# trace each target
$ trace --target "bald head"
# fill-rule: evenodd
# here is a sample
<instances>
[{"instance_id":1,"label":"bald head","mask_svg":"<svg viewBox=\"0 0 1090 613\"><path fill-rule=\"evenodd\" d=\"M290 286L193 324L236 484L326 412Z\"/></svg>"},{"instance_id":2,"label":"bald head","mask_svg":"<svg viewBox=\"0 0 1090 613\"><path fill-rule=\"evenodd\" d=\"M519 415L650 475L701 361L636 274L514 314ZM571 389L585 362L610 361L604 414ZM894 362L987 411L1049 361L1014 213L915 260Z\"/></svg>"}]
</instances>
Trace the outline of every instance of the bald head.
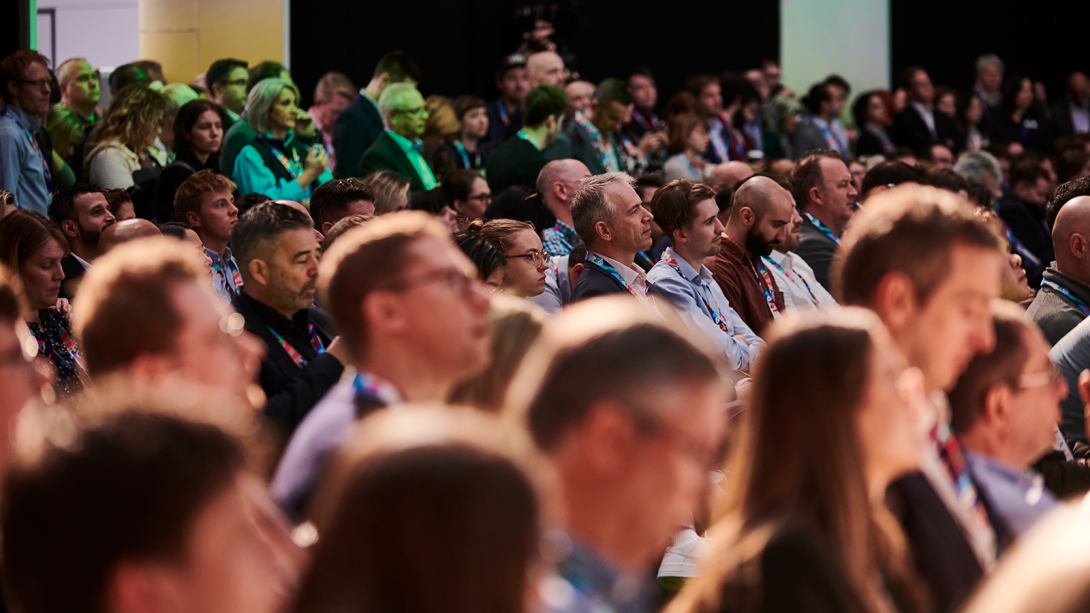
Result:
<instances>
[{"instance_id":1,"label":"bald head","mask_svg":"<svg viewBox=\"0 0 1090 613\"><path fill-rule=\"evenodd\" d=\"M717 193L725 189L733 189L740 182L754 174L752 169L745 163L738 161L729 161L716 165L713 169L709 179L712 189Z\"/></svg>"},{"instance_id":2,"label":"bald head","mask_svg":"<svg viewBox=\"0 0 1090 613\"><path fill-rule=\"evenodd\" d=\"M736 190L733 197L731 211L726 230L727 235L735 242L743 246L751 254L766 255L789 240L788 233L798 220L794 200L790 192L768 177L756 176L743 181Z\"/></svg>"},{"instance_id":3,"label":"bald head","mask_svg":"<svg viewBox=\"0 0 1090 613\"><path fill-rule=\"evenodd\" d=\"M542 51L530 55L527 59L526 66L527 74L530 86L545 85L562 86L564 79L564 62L557 53L550 51Z\"/></svg>"},{"instance_id":4,"label":"bald head","mask_svg":"<svg viewBox=\"0 0 1090 613\"><path fill-rule=\"evenodd\" d=\"M162 235L159 229L150 221L138 218L118 222L109 225L103 230L100 240L100 247L101 253L105 253L114 247L120 244L142 238L160 236Z\"/></svg>"},{"instance_id":5,"label":"bald head","mask_svg":"<svg viewBox=\"0 0 1090 613\"><path fill-rule=\"evenodd\" d=\"M1072 276L1084 282L1090 282L1090 196L1084 195L1070 199L1060 208L1053 226L1053 244L1056 257L1057 269L1061 272Z\"/></svg>"},{"instance_id":6,"label":"bald head","mask_svg":"<svg viewBox=\"0 0 1090 613\"><path fill-rule=\"evenodd\" d=\"M759 219L771 210L778 208L792 208L794 202L787 190L768 177L759 176L743 182L737 189L732 200L732 211L738 211L743 208L750 208Z\"/></svg>"}]
</instances>

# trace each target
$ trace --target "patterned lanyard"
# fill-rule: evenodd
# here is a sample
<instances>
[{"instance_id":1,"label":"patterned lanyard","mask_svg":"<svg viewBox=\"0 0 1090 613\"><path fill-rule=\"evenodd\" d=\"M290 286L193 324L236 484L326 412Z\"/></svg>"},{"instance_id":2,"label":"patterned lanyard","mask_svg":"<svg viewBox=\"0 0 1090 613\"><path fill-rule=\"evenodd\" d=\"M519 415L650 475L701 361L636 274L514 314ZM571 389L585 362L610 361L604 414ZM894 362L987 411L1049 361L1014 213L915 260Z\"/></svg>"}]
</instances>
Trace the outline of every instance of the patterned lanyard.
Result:
<instances>
[{"instance_id":1,"label":"patterned lanyard","mask_svg":"<svg viewBox=\"0 0 1090 613\"><path fill-rule=\"evenodd\" d=\"M24 128L24 133L28 140L32 149L39 157L42 166L48 193L54 193L54 186L50 169L31 132L28 129ZM8 114L14 122L15 121L15 117Z\"/></svg>"},{"instance_id":2,"label":"patterned lanyard","mask_svg":"<svg viewBox=\"0 0 1090 613\"><path fill-rule=\"evenodd\" d=\"M505 127L508 126L510 121L503 101L502 99L498 101L497 106L498 113L502 123Z\"/></svg>"},{"instance_id":3,"label":"patterned lanyard","mask_svg":"<svg viewBox=\"0 0 1090 613\"><path fill-rule=\"evenodd\" d=\"M645 295L629 284L613 266L602 258L588 251L585 256L585 260L593 263L605 271L618 282L632 295L645 305L657 311L657 306L652 296Z\"/></svg>"},{"instance_id":4,"label":"patterned lanyard","mask_svg":"<svg viewBox=\"0 0 1090 613\"><path fill-rule=\"evenodd\" d=\"M1043 287L1047 286L1054 290L1062 293L1075 303L1085 316L1090 316L1090 305L1088 305L1082 300L1075 296L1066 288L1050 280L1043 280L1041 286Z\"/></svg>"},{"instance_id":5,"label":"patterned lanyard","mask_svg":"<svg viewBox=\"0 0 1090 613\"><path fill-rule=\"evenodd\" d=\"M358 371L353 381L353 385L357 398L366 398L376 400L381 402L388 406L402 403L403 401L400 394L396 388L391 384L374 376Z\"/></svg>"},{"instance_id":6,"label":"patterned lanyard","mask_svg":"<svg viewBox=\"0 0 1090 613\"><path fill-rule=\"evenodd\" d=\"M939 446L940 457L953 483L956 495L960 502L968 509L974 521L983 526L991 527L986 511L973 483L969 469L956 438L951 434L948 426L937 426L932 432L932 437ZM945 433L945 440L941 435Z\"/></svg>"},{"instance_id":7,"label":"patterned lanyard","mask_svg":"<svg viewBox=\"0 0 1090 613\"><path fill-rule=\"evenodd\" d=\"M272 333L291 360L295 363L297 367L302 368L306 366L309 360L304 356L273 329L269 326L268 330ZM320 338L314 325L308 322L307 326L310 343L315 352L320 355L325 353L325 348Z\"/></svg>"},{"instance_id":8,"label":"patterned lanyard","mask_svg":"<svg viewBox=\"0 0 1090 613\"><path fill-rule=\"evenodd\" d=\"M655 128L655 123L657 123L658 119L654 114L649 118L645 117L639 110L633 108L632 117L647 131L653 131Z\"/></svg>"},{"instance_id":9,"label":"patterned lanyard","mask_svg":"<svg viewBox=\"0 0 1090 613\"><path fill-rule=\"evenodd\" d=\"M240 272L232 258L220 258L220 262L225 262L227 267L231 270L232 275L233 285L227 281L226 275L222 267L213 260L212 264L212 268L220 278L229 295L233 298L237 289L242 287L243 283Z\"/></svg>"},{"instance_id":10,"label":"patterned lanyard","mask_svg":"<svg viewBox=\"0 0 1090 613\"><path fill-rule=\"evenodd\" d=\"M815 227L829 238L839 245L840 239L827 227L809 213L804 213L806 216Z\"/></svg>"},{"instance_id":11,"label":"patterned lanyard","mask_svg":"<svg viewBox=\"0 0 1090 613\"><path fill-rule=\"evenodd\" d=\"M600 131L581 114L577 113L574 118L575 122L580 126L587 136L592 146L599 155L603 167L609 172L614 172L620 170L617 166L617 161L614 152L612 142L604 138Z\"/></svg>"},{"instance_id":12,"label":"patterned lanyard","mask_svg":"<svg viewBox=\"0 0 1090 613\"><path fill-rule=\"evenodd\" d=\"M471 166L469 157L461 141L455 140L454 145L461 157L464 165L463 168L471 169L472 168L479 168L481 165L481 153L479 147L474 149L474 164Z\"/></svg>"},{"instance_id":13,"label":"patterned lanyard","mask_svg":"<svg viewBox=\"0 0 1090 613\"><path fill-rule=\"evenodd\" d=\"M732 122L726 113L721 113L720 117L726 137L726 144L730 152L734 155L736 160L741 160L743 161L747 159L744 142L737 137Z\"/></svg>"},{"instance_id":14,"label":"patterned lanyard","mask_svg":"<svg viewBox=\"0 0 1090 613\"><path fill-rule=\"evenodd\" d=\"M759 261L756 266L747 254L747 259L755 276L758 280L762 287L762 291L767 304L771 312L774 316L779 315L780 311L775 299L773 288L773 283L768 269ZM730 236L725 233L721 235L737 245L737 244Z\"/></svg>"},{"instance_id":15,"label":"patterned lanyard","mask_svg":"<svg viewBox=\"0 0 1090 613\"><path fill-rule=\"evenodd\" d=\"M779 264L776 261L769 257L762 256L762 261L771 264L785 276L789 281L798 286L800 281L802 282L802 286L807 290L814 304L817 305L818 301L815 295L809 285L801 275L791 275Z\"/></svg>"},{"instance_id":16,"label":"patterned lanyard","mask_svg":"<svg viewBox=\"0 0 1090 613\"><path fill-rule=\"evenodd\" d=\"M270 148L278 161L279 161L292 177L298 177L301 173L297 172L300 167L300 162L298 152L295 148L291 148L292 159L290 160L276 147L270 143Z\"/></svg>"},{"instance_id":17,"label":"patterned lanyard","mask_svg":"<svg viewBox=\"0 0 1090 613\"><path fill-rule=\"evenodd\" d=\"M720 328L725 333L730 334L731 330L722 314L713 294L711 299L716 302L714 307L699 289L701 286L697 284L695 280L690 280L686 278L677 261L669 250L662 256L662 261L666 262L673 269L684 279L688 281L698 288L697 292L705 306L711 314L713 320Z\"/></svg>"}]
</instances>

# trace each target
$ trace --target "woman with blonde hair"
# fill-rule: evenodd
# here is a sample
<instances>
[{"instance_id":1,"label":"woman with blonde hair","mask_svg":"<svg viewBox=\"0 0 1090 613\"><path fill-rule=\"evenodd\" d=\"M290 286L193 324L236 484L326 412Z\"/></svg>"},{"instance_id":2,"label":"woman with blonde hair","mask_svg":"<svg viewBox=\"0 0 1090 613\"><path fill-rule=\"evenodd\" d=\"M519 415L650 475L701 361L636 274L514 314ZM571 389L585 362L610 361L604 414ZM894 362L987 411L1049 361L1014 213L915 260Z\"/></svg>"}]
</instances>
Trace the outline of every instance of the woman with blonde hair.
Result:
<instances>
[{"instance_id":1,"label":"woman with blonde hair","mask_svg":"<svg viewBox=\"0 0 1090 613\"><path fill-rule=\"evenodd\" d=\"M410 181L395 171L389 170L376 170L363 179L362 183L373 190L375 198L375 215L381 215L406 209L409 204Z\"/></svg>"},{"instance_id":2,"label":"woman with blonde hair","mask_svg":"<svg viewBox=\"0 0 1090 613\"><path fill-rule=\"evenodd\" d=\"M159 135L166 106L165 97L145 86L131 86L116 93L99 123L92 132L86 145L85 174L89 182L105 189L127 189L135 184L133 173L142 169L159 169L159 164L152 154L151 147Z\"/></svg>"},{"instance_id":3,"label":"woman with blonde hair","mask_svg":"<svg viewBox=\"0 0 1090 613\"><path fill-rule=\"evenodd\" d=\"M883 502L890 481L919 467L922 445L917 439L917 408L922 401L922 373L907 366L876 315L858 308L833 313L811 314L777 326L757 368L748 410L742 414L726 472L728 477L701 576L690 580L666 611L670 613L817 611L908 613L925 609L906 555L904 535Z\"/></svg>"}]
</instances>

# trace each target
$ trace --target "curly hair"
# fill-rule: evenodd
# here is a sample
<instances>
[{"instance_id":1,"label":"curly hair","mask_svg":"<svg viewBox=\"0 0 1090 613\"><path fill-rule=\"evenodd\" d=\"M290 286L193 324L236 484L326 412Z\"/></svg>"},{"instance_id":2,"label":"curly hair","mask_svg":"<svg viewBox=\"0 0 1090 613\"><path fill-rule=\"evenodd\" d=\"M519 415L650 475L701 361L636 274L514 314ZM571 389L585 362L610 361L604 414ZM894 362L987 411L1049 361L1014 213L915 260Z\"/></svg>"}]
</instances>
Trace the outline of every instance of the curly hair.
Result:
<instances>
[{"instance_id":1,"label":"curly hair","mask_svg":"<svg viewBox=\"0 0 1090 613\"><path fill-rule=\"evenodd\" d=\"M95 127L88 140L87 150L92 151L99 146L116 140L138 155L144 151L161 126L166 107L166 100L163 95L145 86L136 85L125 88L115 94L108 107L100 123Z\"/></svg>"}]
</instances>

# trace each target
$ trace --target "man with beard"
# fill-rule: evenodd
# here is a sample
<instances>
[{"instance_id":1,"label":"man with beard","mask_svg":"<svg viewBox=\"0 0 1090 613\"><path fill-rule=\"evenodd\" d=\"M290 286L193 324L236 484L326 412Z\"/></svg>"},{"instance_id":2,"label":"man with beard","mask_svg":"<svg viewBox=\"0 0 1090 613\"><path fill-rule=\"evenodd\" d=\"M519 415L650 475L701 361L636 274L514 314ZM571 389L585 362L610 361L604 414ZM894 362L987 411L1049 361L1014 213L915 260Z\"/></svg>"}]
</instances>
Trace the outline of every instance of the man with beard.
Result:
<instances>
[{"instance_id":1,"label":"man with beard","mask_svg":"<svg viewBox=\"0 0 1090 613\"><path fill-rule=\"evenodd\" d=\"M803 218L798 214L796 206L791 225L782 244L772 251L770 255L762 257L762 261L768 269L777 285L783 292L785 310L831 309L838 306L837 302L823 286L817 281L813 270L806 261L793 252L800 247ZM789 189L790 184L785 181L778 181L782 188Z\"/></svg>"},{"instance_id":2,"label":"man with beard","mask_svg":"<svg viewBox=\"0 0 1090 613\"><path fill-rule=\"evenodd\" d=\"M750 329L760 334L784 309L783 295L761 258L768 255L785 241L795 214L794 202L790 193L769 177L756 175L741 182L734 194L730 217L720 241L722 248L718 254L707 259L705 263L730 303Z\"/></svg>"},{"instance_id":3,"label":"man with beard","mask_svg":"<svg viewBox=\"0 0 1090 613\"><path fill-rule=\"evenodd\" d=\"M269 400L265 410L267 415L280 421L289 431L293 430L323 395L340 379L346 360L342 347L329 330L323 312L314 306L318 272L318 242L310 217L290 206L275 202L258 204L241 217L232 234L232 242L244 285L233 301L234 308L245 318L245 329L264 341L267 351L261 367L260 383Z\"/></svg>"},{"instance_id":4,"label":"man with beard","mask_svg":"<svg viewBox=\"0 0 1090 613\"><path fill-rule=\"evenodd\" d=\"M732 368L749 372L765 343L750 330L731 306L703 261L721 252L720 236L724 226L718 220L718 209L711 187L686 180L676 180L656 191L651 201L651 209L657 222L672 242L647 276L652 293L669 301L689 323L699 330L727 356Z\"/></svg>"},{"instance_id":5,"label":"man with beard","mask_svg":"<svg viewBox=\"0 0 1090 613\"><path fill-rule=\"evenodd\" d=\"M68 241L71 251L62 261L65 278L61 292L62 297L70 299L75 295L79 282L86 271L92 267L92 261L99 256L99 240L104 229L115 222L115 217L108 211L108 203L102 190L92 185L84 183L78 183L56 194L48 209L50 219L62 229Z\"/></svg>"}]
</instances>

